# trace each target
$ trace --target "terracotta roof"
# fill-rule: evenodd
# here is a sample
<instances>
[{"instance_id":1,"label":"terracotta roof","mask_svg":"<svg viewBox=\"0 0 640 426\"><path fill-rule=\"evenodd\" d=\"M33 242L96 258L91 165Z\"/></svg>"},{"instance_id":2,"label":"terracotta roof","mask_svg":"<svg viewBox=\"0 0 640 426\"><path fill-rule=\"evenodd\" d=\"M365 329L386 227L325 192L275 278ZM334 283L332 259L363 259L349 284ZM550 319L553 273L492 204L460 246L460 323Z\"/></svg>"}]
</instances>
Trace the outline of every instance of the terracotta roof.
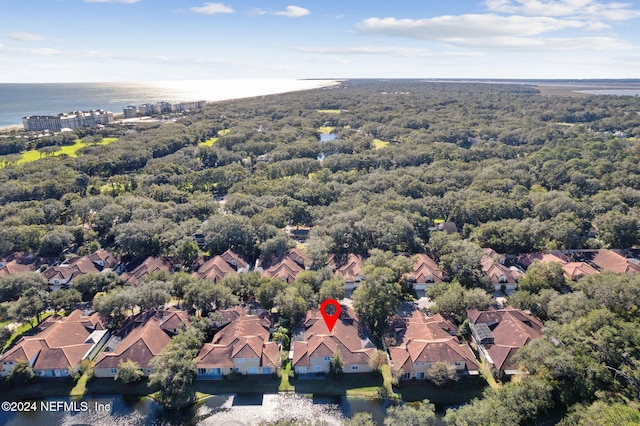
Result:
<instances>
[{"instance_id":1,"label":"terracotta roof","mask_svg":"<svg viewBox=\"0 0 640 426\"><path fill-rule=\"evenodd\" d=\"M126 272L121 275L121 279L124 284L135 285L145 276L151 273L162 271L170 272L172 264L169 260L163 257L148 257L139 265L129 272Z\"/></svg>"},{"instance_id":2,"label":"terracotta roof","mask_svg":"<svg viewBox=\"0 0 640 426\"><path fill-rule=\"evenodd\" d=\"M425 363L444 362L450 364L457 362L464 362L468 370L474 371L479 368L477 361L468 345L460 343L456 337L451 335L449 331L453 328L455 331L455 326L441 316L433 317L426 317L421 311L415 310L410 318L404 319L406 328L401 333L397 334L398 339L397 346L389 348L392 363L405 372L414 372L414 363Z\"/></svg>"},{"instance_id":3,"label":"terracotta roof","mask_svg":"<svg viewBox=\"0 0 640 426\"><path fill-rule=\"evenodd\" d=\"M189 314L185 311L179 311L161 311L161 323L160 325L161 329L170 334L174 334L182 327L186 327L189 323Z\"/></svg>"},{"instance_id":4,"label":"terracotta roof","mask_svg":"<svg viewBox=\"0 0 640 426\"><path fill-rule=\"evenodd\" d=\"M303 323L306 329L304 335L306 345L302 345L298 342L294 342L293 366L301 366L308 362L309 357L322 357L331 356L339 350L345 365L362 364L367 364L375 352L375 347L364 333L363 329L357 320L355 313L352 309L343 307L342 312L331 333L329 331L319 311L309 311Z\"/></svg>"},{"instance_id":5,"label":"terracotta roof","mask_svg":"<svg viewBox=\"0 0 640 426\"><path fill-rule=\"evenodd\" d=\"M568 257L561 253L530 253L528 254L523 254L518 257L518 262L525 267L529 266L536 260L543 262L551 262L553 261L561 263L566 263L570 261Z\"/></svg>"},{"instance_id":6,"label":"terracotta roof","mask_svg":"<svg viewBox=\"0 0 640 426\"><path fill-rule=\"evenodd\" d=\"M244 272L248 270L248 263L239 256L229 249L221 255L215 256L205 261L201 261L197 271L191 275L197 278L210 280L216 282L222 279L226 275L233 272Z\"/></svg>"},{"instance_id":7,"label":"terracotta roof","mask_svg":"<svg viewBox=\"0 0 640 426\"><path fill-rule=\"evenodd\" d=\"M37 356L36 360L33 366L34 370L48 370L53 369L66 370L76 365L94 344L86 342L93 330L104 329L98 314L87 317L83 316L81 311L75 310L67 317L58 317L50 318L43 324L44 328L34 336L23 337L17 344L0 358L0 362L15 362L19 360L31 360Z\"/></svg>"},{"instance_id":8,"label":"terracotta roof","mask_svg":"<svg viewBox=\"0 0 640 426\"><path fill-rule=\"evenodd\" d=\"M56 261L52 259L35 256L34 254L25 252L15 252L9 256L0 260L0 277L16 275L27 272L32 272L38 270L41 266Z\"/></svg>"},{"instance_id":9,"label":"terracotta roof","mask_svg":"<svg viewBox=\"0 0 640 426\"><path fill-rule=\"evenodd\" d=\"M138 315L127 322L115 336L121 340L112 352L104 352L99 355L95 364L95 368L117 368L120 362L130 360L135 361L142 368L146 368L150 365L150 361L164 349L170 340L169 334L163 328L163 322L168 314L170 319L175 314L180 315L175 312L165 311L148 311Z\"/></svg>"},{"instance_id":10,"label":"terracotta roof","mask_svg":"<svg viewBox=\"0 0 640 426\"><path fill-rule=\"evenodd\" d=\"M415 264L414 262L413 270L404 276L411 282L414 282L419 284L430 283L434 283L443 282L444 274L437 264L432 258L425 254L417 254Z\"/></svg>"},{"instance_id":11,"label":"terracotta roof","mask_svg":"<svg viewBox=\"0 0 640 426\"><path fill-rule=\"evenodd\" d=\"M48 280L56 279L72 281L79 276L89 273L98 273L106 268L111 268L117 265L117 261L107 250L99 250L90 255L77 257L68 260L59 265L48 268L43 272L43 276Z\"/></svg>"},{"instance_id":12,"label":"terracotta roof","mask_svg":"<svg viewBox=\"0 0 640 426\"><path fill-rule=\"evenodd\" d=\"M334 254L329 257L327 264L337 276L341 278L346 282L356 282L362 280L361 273L364 263L362 256L350 253L351 254Z\"/></svg>"},{"instance_id":13,"label":"terracotta roof","mask_svg":"<svg viewBox=\"0 0 640 426\"><path fill-rule=\"evenodd\" d=\"M597 250L596 252L590 253L592 262L600 269L606 271L610 271L616 273L631 273L640 272L640 265L633 263L626 258L620 250Z\"/></svg>"},{"instance_id":14,"label":"terracotta roof","mask_svg":"<svg viewBox=\"0 0 640 426\"><path fill-rule=\"evenodd\" d=\"M486 311L479 311L475 309L467 311L471 324L475 324L486 323L494 337L494 343L484 345L498 370L511 369L513 366L509 364L511 357L515 350L522 347L531 340L542 336L542 331L543 324L536 318L520 310L510 307L502 309L490 309Z\"/></svg>"},{"instance_id":15,"label":"terracotta roof","mask_svg":"<svg viewBox=\"0 0 640 426\"><path fill-rule=\"evenodd\" d=\"M564 275L567 279L575 281L582 277L586 275L598 274L600 272L588 264L584 262L569 262L562 264Z\"/></svg>"},{"instance_id":16,"label":"terracotta roof","mask_svg":"<svg viewBox=\"0 0 640 426\"><path fill-rule=\"evenodd\" d=\"M219 256L222 258L222 259L237 270L243 270L248 269L249 265L244 259L234 252L229 249Z\"/></svg>"},{"instance_id":17,"label":"terracotta roof","mask_svg":"<svg viewBox=\"0 0 640 426\"><path fill-rule=\"evenodd\" d=\"M277 343L269 341L270 334L268 321L254 315L242 315L214 335L211 343L205 343L201 348L196 358L197 368L211 368L234 367L233 358L259 358L262 366L278 367L279 349Z\"/></svg>"},{"instance_id":18,"label":"terracotta roof","mask_svg":"<svg viewBox=\"0 0 640 426\"><path fill-rule=\"evenodd\" d=\"M486 255L481 260L482 273L491 280L493 284L515 284L522 274L512 270L500 263L495 263L492 256Z\"/></svg>"},{"instance_id":19,"label":"terracotta roof","mask_svg":"<svg viewBox=\"0 0 640 426\"><path fill-rule=\"evenodd\" d=\"M298 249L289 249L282 257L272 262L270 266L262 272L262 275L271 278L279 278L290 283L294 281L298 273L299 273L305 270L305 265L306 257L303 251Z\"/></svg>"},{"instance_id":20,"label":"terracotta roof","mask_svg":"<svg viewBox=\"0 0 640 426\"><path fill-rule=\"evenodd\" d=\"M110 251L100 249L88 256L88 257L93 263L102 268L107 268L111 269L116 267L119 263L119 260L113 256L113 255Z\"/></svg>"}]
</instances>

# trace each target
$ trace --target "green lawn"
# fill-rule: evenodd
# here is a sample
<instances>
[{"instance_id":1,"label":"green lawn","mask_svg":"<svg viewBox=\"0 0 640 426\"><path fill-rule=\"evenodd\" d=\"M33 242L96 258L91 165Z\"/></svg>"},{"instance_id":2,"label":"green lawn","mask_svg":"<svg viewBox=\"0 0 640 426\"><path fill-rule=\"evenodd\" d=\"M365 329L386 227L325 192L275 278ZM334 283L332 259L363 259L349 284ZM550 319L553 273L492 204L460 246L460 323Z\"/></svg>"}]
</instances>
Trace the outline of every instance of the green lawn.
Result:
<instances>
[{"instance_id":1,"label":"green lawn","mask_svg":"<svg viewBox=\"0 0 640 426\"><path fill-rule=\"evenodd\" d=\"M70 397L75 399L79 399L83 397L87 390L87 384L90 378L93 373L93 369L89 369L84 372L77 382L73 389L70 392Z\"/></svg>"},{"instance_id":2,"label":"green lawn","mask_svg":"<svg viewBox=\"0 0 640 426\"><path fill-rule=\"evenodd\" d=\"M12 335L7 342L4 348L5 349L9 348L12 344L16 341L26 332L34 328L38 324L36 317L29 322L23 324L15 329ZM41 322L52 315L52 312L46 312L41 315Z\"/></svg>"},{"instance_id":3,"label":"green lawn","mask_svg":"<svg viewBox=\"0 0 640 426\"><path fill-rule=\"evenodd\" d=\"M227 129L222 130L218 131L217 137L212 138L200 143L199 145L202 146L212 146L218 141L219 137L223 136L229 133L231 131Z\"/></svg>"},{"instance_id":4,"label":"green lawn","mask_svg":"<svg viewBox=\"0 0 640 426\"><path fill-rule=\"evenodd\" d=\"M363 374L344 374L336 378L328 377L320 379L292 379L290 381L294 388L296 393L311 394L333 395L336 396L345 395L363 397L377 398L379 388L384 385L383 376L365 373Z\"/></svg>"},{"instance_id":5,"label":"green lawn","mask_svg":"<svg viewBox=\"0 0 640 426\"><path fill-rule=\"evenodd\" d=\"M378 139L373 139L373 141L374 149L379 150L377 149L381 149L389 145L391 143Z\"/></svg>"},{"instance_id":6,"label":"green lawn","mask_svg":"<svg viewBox=\"0 0 640 426\"><path fill-rule=\"evenodd\" d=\"M281 371L281 382L278 388L279 392L291 392L296 390L290 383L291 369L290 363L288 360L285 365Z\"/></svg>"},{"instance_id":7,"label":"green lawn","mask_svg":"<svg viewBox=\"0 0 640 426\"><path fill-rule=\"evenodd\" d=\"M95 145L105 145L109 144L118 140L118 138L103 138L100 142L94 143L85 143L80 140L76 140L74 145L63 146L60 150L53 153L52 156L59 156L64 154L70 157L77 157L77 151L82 148ZM30 162L38 160L45 157L40 151L32 150L22 153L22 157L17 161L17 164L21 164Z\"/></svg>"}]
</instances>

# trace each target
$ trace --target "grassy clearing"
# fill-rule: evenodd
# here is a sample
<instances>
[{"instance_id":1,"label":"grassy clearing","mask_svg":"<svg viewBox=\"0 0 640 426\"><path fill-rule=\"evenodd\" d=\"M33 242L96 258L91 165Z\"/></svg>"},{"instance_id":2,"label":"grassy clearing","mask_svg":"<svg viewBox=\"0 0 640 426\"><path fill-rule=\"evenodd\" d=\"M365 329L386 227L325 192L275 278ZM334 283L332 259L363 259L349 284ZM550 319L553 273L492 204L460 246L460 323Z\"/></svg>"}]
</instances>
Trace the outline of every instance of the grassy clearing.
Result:
<instances>
[{"instance_id":1,"label":"grassy clearing","mask_svg":"<svg viewBox=\"0 0 640 426\"><path fill-rule=\"evenodd\" d=\"M322 379L292 379L291 383L295 389L296 393L329 395L338 396L345 395L372 398L378 398L378 389L385 384L382 376L365 373L363 374L344 374L336 378L327 377Z\"/></svg>"},{"instance_id":2,"label":"grassy clearing","mask_svg":"<svg viewBox=\"0 0 640 426\"><path fill-rule=\"evenodd\" d=\"M229 133L231 131L227 129L223 129L223 130L218 131L217 136L200 143L199 145L202 146L208 146L210 147L214 145L219 139L219 137L223 136Z\"/></svg>"},{"instance_id":3,"label":"grassy clearing","mask_svg":"<svg viewBox=\"0 0 640 426\"><path fill-rule=\"evenodd\" d=\"M114 142L118 140L118 138L103 138L100 142L94 143L85 143L80 140L75 141L74 145L63 146L60 150L51 154L52 157L64 155L71 157L77 157L77 151L83 148L96 145L106 145ZM40 151L34 150L23 152L21 158L17 162L17 164L21 164L39 160L46 157Z\"/></svg>"},{"instance_id":4,"label":"grassy clearing","mask_svg":"<svg viewBox=\"0 0 640 426\"><path fill-rule=\"evenodd\" d=\"M342 111L339 109L320 109L322 110L317 110L318 113L333 114L340 114Z\"/></svg>"},{"instance_id":5,"label":"grassy clearing","mask_svg":"<svg viewBox=\"0 0 640 426\"><path fill-rule=\"evenodd\" d=\"M373 139L372 144L373 142L374 148L375 150L381 149L389 145L391 143L378 139Z\"/></svg>"},{"instance_id":6,"label":"grassy clearing","mask_svg":"<svg viewBox=\"0 0 640 426\"><path fill-rule=\"evenodd\" d=\"M278 391L283 392L292 392L296 389L290 384L291 368L290 363L288 360L285 365L281 371L281 382L278 388Z\"/></svg>"},{"instance_id":7,"label":"grassy clearing","mask_svg":"<svg viewBox=\"0 0 640 426\"><path fill-rule=\"evenodd\" d=\"M322 126L318 128L319 133L324 134L328 134L333 133L333 132L335 129L335 127L331 126Z\"/></svg>"},{"instance_id":8,"label":"grassy clearing","mask_svg":"<svg viewBox=\"0 0 640 426\"><path fill-rule=\"evenodd\" d=\"M70 393L70 397L74 399L81 399L85 394L87 390L87 384L90 378L94 371L89 367L82 375L78 380L75 386L71 389Z\"/></svg>"},{"instance_id":9,"label":"grassy clearing","mask_svg":"<svg viewBox=\"0 0 640 426\"><path fill-rule=\"evenodd\" d=\"M38 325L37 319L35 318L28 322L23 324L16 328L4 347L2 352L7 349L16 341L26 332L31 330ZM47 312L41 315L41 322L53 315L53 312Z\"/></svg>"},{"instance_id":10,"label":"grassy clearing","mask_svg":"<svg viewBox=\"0 0 640 426\"><path fill-rule=\"evenodd\" d=\"M499 389L502 385L496 381L491 372L489 365L487 365L483 360L480 364L480 372L481 376L485 379L489 386L493 389Z\"/></svg>"}]
</instances>

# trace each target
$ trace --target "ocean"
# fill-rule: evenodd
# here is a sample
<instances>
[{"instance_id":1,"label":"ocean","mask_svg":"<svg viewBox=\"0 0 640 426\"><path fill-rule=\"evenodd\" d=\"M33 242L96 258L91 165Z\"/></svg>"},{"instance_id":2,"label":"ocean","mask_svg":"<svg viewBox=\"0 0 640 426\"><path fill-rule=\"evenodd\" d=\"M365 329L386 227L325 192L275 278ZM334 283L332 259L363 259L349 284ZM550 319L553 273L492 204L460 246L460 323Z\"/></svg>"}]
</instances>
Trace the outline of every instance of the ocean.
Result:
<instances>
[{"instance_id":1,"label":"ocean","mask_svg":"<svg viewBox=\"0 0 640 426\"><path fill-rule=\"evenodd\" d=\"M257 79L255 80L209 80L167 81L136 83L40 83L36 84L0 83L0 128L23 124L21 118L28 115L55 115L59 113L81 110L102 109L121 114L124 106L131 105L139 105L143 103L155 103L161 101L176 102L202 100L215 101L258 96L324 87L337 84L332 80Z\"/></svg>"}]
</instances>

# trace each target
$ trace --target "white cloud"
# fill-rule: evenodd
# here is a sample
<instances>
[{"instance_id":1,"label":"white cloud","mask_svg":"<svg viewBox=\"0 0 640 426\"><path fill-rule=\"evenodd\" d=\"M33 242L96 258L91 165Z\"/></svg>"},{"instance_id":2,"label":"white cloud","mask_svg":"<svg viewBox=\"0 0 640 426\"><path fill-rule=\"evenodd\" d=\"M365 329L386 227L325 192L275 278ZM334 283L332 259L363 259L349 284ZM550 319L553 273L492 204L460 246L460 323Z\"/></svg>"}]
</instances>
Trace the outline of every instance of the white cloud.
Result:
<instances>
[{"instance_id":1,"label":"white cloud","mask_svg":"<svg viewBox=\"0 0 640 426\"><path fill-rule=\"evenodd\" d=\"M90 3L118 3L131 4L139 2L141 0L84 0L85 2Z\"/></svg>"},{"instance_id":2,"label":"white cloud","mask_svg":"<svg viewBox=\"0 0 640 426\"><path fill-rule=\"evenodd\" d=\"M521 14L533 16L552 16L559 17L564 16L573 17L594 18L599 20L612 21L626 20L640 17L640 10L631 8L634 4L613 2L605 3L593 0L486 0L485 4L488 9L495 12L506 13Z\"/></svg>"},{"instance_id":3,"label":"white cloud","mask_svg":"<svg viewBox=\"0 0 640 426\"><path fill-rule=\"evenodd\" d=\"M310 10L294 5L291 5L286 7L284 11L276 11L271 14L276 15L294 18L305 16L311 14Z\"/></svg>"},{"instance_id":4,"label":"white cloud","mask_svg":"<svg viewBox=\"0 0 640 426\"><path fill-rule=\"evenodd\" d=\"M550 17L502 16L495 14L469 14L456 16L442 16L433 18L421 19L370 18L358 23L357 28L364 33L386 35L425 40L432 40L453 42L468 39L484 39L504 36L517 37L522 37L538 35L546 32L580 28L587 28L590 24L577 20L561 20Z\"/></svg>"},{"instance_id":5,"label":"white cloud","mask_svg":"<svg viewBox=\"0 0 640 426\"><path fill-rule=\"evenodd\" d=\"M54 49L48 48L22 48L20 49L3 49L2 53L10 55L25 56L48 56L59 55L63 53L62 51Z\"/></svg>"},{"instance_id":6,"label":"white cloud","mask_svg":"<svg viewBox=\"0 0 640 426\"><path fill-rule=\"evenodd\" d=\"M235 13L234 9L221 3L206 3L200 7L193 7L189 9L192 12L200 14L211 14L209 15L218 14L224 14Z\"/></svg>"},{"instance_id":7,"label":"white cloud","mask_svg":"<svg viewBox=\"0 0 640 426\"><path fill-rule=\"evenodd\" d=\"M9 35L10 38L15 40L31 42L32 41L40 41L45 39L42 35L29 33L25 32L15 32Z\"/></svg>"},{"instance_id":8,"label":"white cloud","mask_svg":"<svg viewBox=\"0 0 640 426\"><path fill-rule=\"evenodd\" d=\"M480 39L468 39L452 40L450 43L470 48L494 48L520 50L524 49L530 52L537 51L541 52L562 51L593 51L616 50L626 50L635 48L633 45L617 39L609 37L586 37L564 38L548 37L550 38L536 37L514 37L507 36L478 40Z\"/></svg>"},{"instance_id":9,"label":"white cloud","mask_svg":"<svg viewBox=\"0 0 640 426\"><path fill-rule=\"evenodd\" d=\"M301 47L294 48L294 50L305 53L313 53L329 55L385 55L409 57L425 57L448 56L483 56L483 53L479 52L444 53L431 51L429 49L391 46L387 47L383 46L369 46L347 47Z\"/></svg>"},{"instance_id":10,"label":"white cloud","mask_svg":"<svg viewBox=\"0 0 640 426\"><path fill-rule=\"evenodd\" d=\"M262 9L256 8L252 8L249 13L252 15L265 15L269 14L269 11Z\"/></svg>"}]
</instances>

